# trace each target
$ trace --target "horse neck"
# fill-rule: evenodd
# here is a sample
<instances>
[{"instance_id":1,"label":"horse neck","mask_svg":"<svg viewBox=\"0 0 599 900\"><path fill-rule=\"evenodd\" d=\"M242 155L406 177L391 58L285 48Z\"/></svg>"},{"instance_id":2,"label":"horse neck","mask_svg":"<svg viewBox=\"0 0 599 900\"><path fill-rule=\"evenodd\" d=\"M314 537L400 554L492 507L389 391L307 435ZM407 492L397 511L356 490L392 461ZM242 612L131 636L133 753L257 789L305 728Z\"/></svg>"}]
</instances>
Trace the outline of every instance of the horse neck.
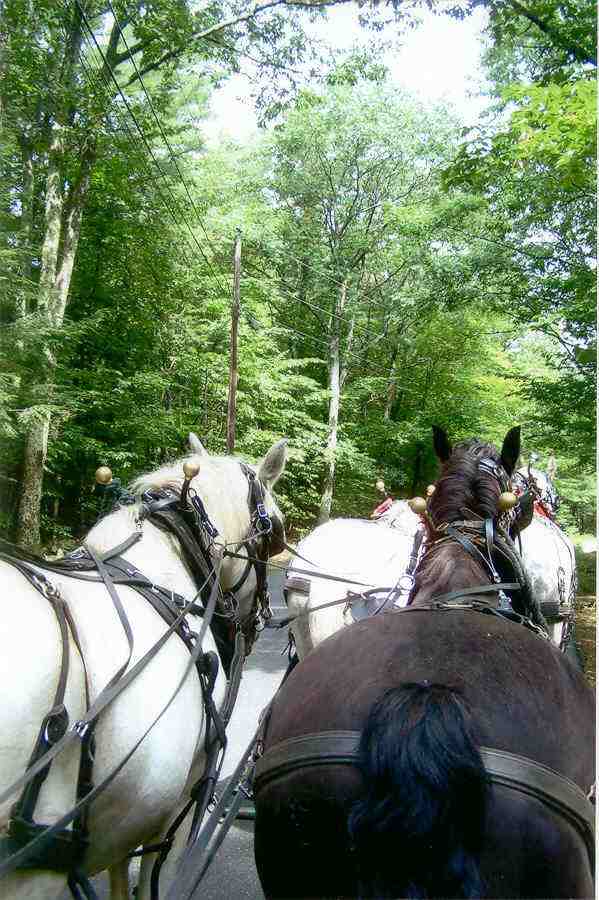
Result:
<instances>
[{"instance_id":1,"label":"horse neck","mask_svg":"<svg viewBox=\"0 0 599 900\"><path fill-rule=\"evenodd\" d=\"M248 501L248 483L238 463L230 458L211 458L203 461L199 475L192 481L192 487L202 501L209 519L218 532L215 542L218 546L229 545L233 551L250 534L251 522ZM184 562L180 545L175 537L154 526L148 521L143 521L142 538L124 553L125 557L157 584L163 584L184 595L194 587ZM117 546L131 536L135 529L135 519L138 512L138 506L122 507L105 517L92 528L86 540L98 551L104 552ZM244 566L242 561L230 558L224 558L221 571L221 583L225 589L235 583ZM179 491L182 485L173 481L163 484L158 480L153 483L151 476L145 486L147 489L166 487Z\"/></svg>"},{"instance_id":2,"label":"horse neck","mask_svg":"<svg viewBox=\"0 0 599 900\"><path fill-rule=\"evenodd\" d=\"M123 552L122 556L154 583L166 587L184 596L195 594L195 586L184 562L179 542L174 536L156 527L150 522L144 522L141 531L142 537ZM103 553L118 547L135 533L137 506L128 506L120 508L101 519L91 530L86 538L86 543L92 546L96 552Z\"/></svg>"},{"instance_id":3,"label":"horse neck","mask_svg":"<svg viewBox=\"0 0 599 900\"><path fill-rule=\"evenodd\" d=\"M437 547L429 548L422 560L416 573L414 590L412 596L411 605L422 605L427 603L434 597L457 590L490 584L490 578L482 563L477 562L458 543L448 542ZM490 606L496 601L495 595L483 595Z\"/></svg>"},{"instance_id":4,"label":"horse neck","mask_svg":"<svg viewBox=\"0 0 599 900\"><path fill-rule=\"evenodd\" d=\"M409 536L414 534L420 522L419 517L411 510L406 501L395 501L391 506L377 521L403 533Z\"/></svg>"}]
</instances>

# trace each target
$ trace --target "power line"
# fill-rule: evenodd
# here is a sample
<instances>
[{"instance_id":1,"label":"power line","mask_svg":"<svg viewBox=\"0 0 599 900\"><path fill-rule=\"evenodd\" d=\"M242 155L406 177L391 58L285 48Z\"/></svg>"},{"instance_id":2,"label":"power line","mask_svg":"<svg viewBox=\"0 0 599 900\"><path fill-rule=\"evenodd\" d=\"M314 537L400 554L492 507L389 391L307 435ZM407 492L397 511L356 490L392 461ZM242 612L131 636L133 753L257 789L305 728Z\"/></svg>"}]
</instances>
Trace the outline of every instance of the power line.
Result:
<instances>
[{"instance_id":1,"label":"power line","mask_svg":"<svg viewBox=\"0 0 599 900\"><path fill-rule=\"evenodd\" d=\"M125 129L129 137L129 145L139 156L140 161L146 174L152 179L153 174L147 163L142 147L142 143L131 129L127 120L115 107L112 112L118 119L121 127ZM155 185L155 189L164 205L170 214L176 226L183 231L183 237L188 243L189 239L184 232L184 227L174 211L177 206L177 200L166 182L165 186L173 203L172 207L157 182ZM92 73L81 53L79 58L89 82L96 88L99 84L99 77ZM186 263L192 268L193 263L180 245ZM100 75L106 88L110 87L109 83L100 71ZM152 203L153 210L158 212L158 208ZM194 249L190 243L186 244L193 251ZM147 200L148 196L144 189L143 193ZM163 172L159 170L161 175L166 178Z\"/></svg>"},{"instance_id":2,"label":"power line","mask_svg":"<svg viewBox=\"0 0 599 900\"><path fill-rule=\"evenodd\" d=\"M308 301L294 294L285 288L276 283L275 278L262 273L271 283L275 285L277 291L299 303L312 309L323 313L328 316L332 316L352 328L352 322L347 317L331 311L331 310ZM354 323L353 328L363 334L371 337L376 341L390 336L381 331L376 332ZM246 270L244 270L246 275L252 280L256 280L255 276ZM400 323L405 325L405 319ZM397 320L391 324L398 324ZM360 295L359 293L356 298L359 299ZM391 315L391 311L386 311Z\"/></svg>"},{"instance_id":3,"label":"power line","mask_svg":"<svg viewBox=\"0 0 599 900\"><path fill-rule=\"evenodd\" d=\"M145 134L138 121L114 74L113 68L109 65L102 48L99 45L84 10L82 8L79 0L74 0L77 6L83 21L103 62L103 70L106 69L126 107L137 129L144 144L162 177L166 177L154 152L147 140ZM212 272L222 290L222 286L194 233L192 228L186 216L181 211L181 215L198 250ZM228 294L228 289L223 292Z\"/></svg>"},{"instance_id":4,"label":"power line","mask_svg":"<svg viewBox=\"0 0 599 900\"><path fill-rule=\"evenodd\" d=\"M347 350L344 355L357 359L360 363L366 372L388 380L394 377L396 373L392 366L388 371L380 369L371 365L366 366L363 359L357 354ZM273 330L281 330L298 335L312 342L329 347L328 341L313 336L299 330L288 323L284 321L283 325L277 324L273 325ZM403 368L407 369L416 367L423 359L419 359L417 363L406 365ZM326 363L324 360L318 362Z\"/></svg>"},{"instance_id":5,"label":"power line","mask_svg":"<svg viewBox=\"0 0 599 900\"><path fill-rule=\"evenodd\" d=\"M112 4L111 0L108 0L108 5L135 70L137 76L155 121L177 171L197 220L212 251L213 257L217 256L216 255L209 238L185 179L178 164L175 154L162 125L148 92L134 57L131 53L125 34ZM202 251L205 260L211 270L212 268L210 263ZM218 283L218 276L215 275Z\"/></svg>"}]
</instances>

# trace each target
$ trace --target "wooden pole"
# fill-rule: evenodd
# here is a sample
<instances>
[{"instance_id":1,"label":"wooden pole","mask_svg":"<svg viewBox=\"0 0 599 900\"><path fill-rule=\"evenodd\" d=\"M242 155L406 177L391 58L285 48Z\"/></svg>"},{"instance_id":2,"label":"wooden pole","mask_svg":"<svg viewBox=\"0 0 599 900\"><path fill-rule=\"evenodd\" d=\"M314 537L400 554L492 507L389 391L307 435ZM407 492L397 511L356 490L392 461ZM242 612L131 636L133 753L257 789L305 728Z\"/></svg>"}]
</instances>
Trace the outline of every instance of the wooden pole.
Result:
<instances>
[{"instance_id":1,"label":"wooden pole","mask_svg":"<svg viewBox=\"0 0 599 900\"><path fill-rule=\"evenodd\" d=\"M227 420L227 452L233 454L235 445L236 413L236 399L238 376L238 327L240 311L241 248L241 229L237 227L234 250L234 269L233 292L231 311L230 367L229 368L229 386Z\"/></svg>"}]
</instances>

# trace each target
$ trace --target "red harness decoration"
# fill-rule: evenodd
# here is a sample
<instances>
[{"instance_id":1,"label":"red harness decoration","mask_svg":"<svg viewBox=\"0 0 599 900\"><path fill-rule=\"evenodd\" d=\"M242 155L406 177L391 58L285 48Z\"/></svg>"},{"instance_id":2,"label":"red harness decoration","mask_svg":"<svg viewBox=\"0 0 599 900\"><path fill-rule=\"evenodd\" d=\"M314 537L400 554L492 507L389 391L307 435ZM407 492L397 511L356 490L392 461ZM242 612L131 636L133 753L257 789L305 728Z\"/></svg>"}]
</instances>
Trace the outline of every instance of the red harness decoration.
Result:
<instances>
[{"instance_id":1,"label":"red harness decoration","mask_svg":"<svg viewBox=\"0 0 599 900\"><path fill-rule=\"evenodd\" d=\"M394 502L392 497L387 497L381 504L377 506L371 514L371 518L378 518L389 509L393 502Z\"/></svg>"}]
</instances>

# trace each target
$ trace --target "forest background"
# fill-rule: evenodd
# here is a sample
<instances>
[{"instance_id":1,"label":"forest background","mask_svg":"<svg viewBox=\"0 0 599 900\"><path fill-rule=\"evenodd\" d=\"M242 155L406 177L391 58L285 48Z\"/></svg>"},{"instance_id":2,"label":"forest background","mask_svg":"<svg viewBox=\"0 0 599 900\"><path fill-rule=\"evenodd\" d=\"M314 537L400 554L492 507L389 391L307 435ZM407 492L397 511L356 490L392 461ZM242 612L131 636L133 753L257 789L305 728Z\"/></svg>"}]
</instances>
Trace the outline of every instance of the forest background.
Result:
<instances>
[{"instance_id":1,"label":"forest background","mask_svg":"<svg viewBox=\"0 0 599 900\"><path fill-rule=\"evenodd\" d=\"M453 440L475 435L498 442L513 423L523 425L524 457L556 455L561 524L579 535L595 530L595 198L596 76L594 4L585 0L484 0L363 2L354 6L370 42L350 51L334 52L315 41L309 26L349 0L306 2L70 0L4 0L0 6L0 533L24 546L54 552L74 546L99 512L91 492L96 467L107 464L123 482L184 452L188 431L196 431L211 453L226 452L233 244L241 238L241 294L235 452L255 460L280 436L288 437L290 463L277 491L294 537L331 515L367 515L378 500L373 482L381 476L394 496L413 496L436 476L429 426L443 424ZM484 63L490 96L485 115L471 128L443 104L424 104L390 83L380 46L417 26L423 9L462 21L482 6L487 16ZM213 91L248 65L262 133L244 140L206 141L206 122Z\"/></svg>"}]
</instances>

